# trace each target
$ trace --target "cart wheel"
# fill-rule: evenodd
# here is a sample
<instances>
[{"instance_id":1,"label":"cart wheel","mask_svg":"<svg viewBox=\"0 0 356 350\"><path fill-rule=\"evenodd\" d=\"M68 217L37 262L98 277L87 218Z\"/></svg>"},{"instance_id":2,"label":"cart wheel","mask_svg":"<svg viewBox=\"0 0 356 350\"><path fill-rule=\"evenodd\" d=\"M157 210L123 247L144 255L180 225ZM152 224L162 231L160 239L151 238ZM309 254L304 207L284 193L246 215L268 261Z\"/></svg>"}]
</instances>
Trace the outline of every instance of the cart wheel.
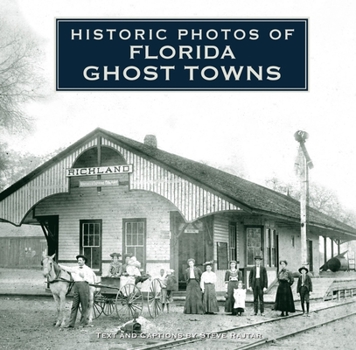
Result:
<instances>
[{"instance_id":1,"label":"cart wheel","mask_svg":"<svg viewBox=\"0 0 356 350\"><path fill-rule=\"evenodd\" d=\"M142 313L143 305L143 297L141 291L133 284L127 284L120 289L117 294L115 304L117 314L119 318L123 321L127 321L133 318L137 317Z\"/></svg>"},{"instance_id":2,"label":"cart wheel","mask_svg":"<svg viewBox=\"0 0 356 350\"><path fill-rule=\"evenodd\" d=\"M93 303L93 319L95 319L99 317L102 313L103 311L103 307L104 305L102 301L101 300L97 300L95 299ZM82 313L82 308L80 304L78 310L79 311L81 315Z\"/></svg>"},{"instance_id":3,"label":"cart wheel","mask_svg":"<svg viewBox=\"0 0 356 350\"><path fill-rule=\"evenodd\" d=\"M107 316L111 315L113 313L114 309L115 299L111 298L105 298L105 300L103 302L103 313Z\"/></svg>"},{"instance_id":4,"label":"cart wheel","mask_svg":"<svg viewBox=\"0 0 356 350\"><path fill-rule=\"evenodd\" d=\"M148 307L149 313L152 318L156 318L161 312L162 311L161 298L161 285L159 279L155 279L151 282L150 286L150 290L148 294Z\"/></svg>"},{"instance_id":5,"label":"cart wheel","mask_svg":"<svg viewBox=\"0 0 356 350\"><path fill-rule=\"evenodd\" d=\"M95 319L99 317L102 313L103 312L103 308L104 304L102 300L96 300L95 298L93 305L93 319Z\"/></svg>"}]
</instances>

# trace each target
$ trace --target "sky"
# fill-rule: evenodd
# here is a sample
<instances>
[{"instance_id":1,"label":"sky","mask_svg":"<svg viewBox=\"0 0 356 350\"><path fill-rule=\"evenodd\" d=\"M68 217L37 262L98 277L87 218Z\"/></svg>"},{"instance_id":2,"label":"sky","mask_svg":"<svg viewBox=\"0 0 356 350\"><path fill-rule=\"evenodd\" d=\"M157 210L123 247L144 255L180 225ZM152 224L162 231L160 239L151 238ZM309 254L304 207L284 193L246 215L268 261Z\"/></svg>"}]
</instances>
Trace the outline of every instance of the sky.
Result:
<instances>
[{"instance_id":1,"label":"sky","mask_svg":"<svg viewBox=\"0 0 356 350\"><path fill-rule=\"evenodd\" d=\"M105 129L141 142L146 134L155 134L158 140L158 148L188 158L242 174L249 180L264 185L265 180L274 176L286 182L296 181L294 166L298 145L293 136L297 130L306 130L309 134L306 146L315 166L310 172L310 180L329 188L336 193L345 208L356 210L356 154L355 119L356 91L355 80L356 39L355 2L346 0L341 2L326 0L302 1L268 0L254 1L155 1L37 0L1 0L11 20L20 22L36 34L41 44L43 59L40 63L48 84L45 99L28 103L25 107L27 112L34 120L34 131L29 134L17 135L2 135L11 149L43 155L68 146L98 127ZM307 92L150 92L55 92L55 18L309 18L309 88Z\"/></svg>"}]
</instances>

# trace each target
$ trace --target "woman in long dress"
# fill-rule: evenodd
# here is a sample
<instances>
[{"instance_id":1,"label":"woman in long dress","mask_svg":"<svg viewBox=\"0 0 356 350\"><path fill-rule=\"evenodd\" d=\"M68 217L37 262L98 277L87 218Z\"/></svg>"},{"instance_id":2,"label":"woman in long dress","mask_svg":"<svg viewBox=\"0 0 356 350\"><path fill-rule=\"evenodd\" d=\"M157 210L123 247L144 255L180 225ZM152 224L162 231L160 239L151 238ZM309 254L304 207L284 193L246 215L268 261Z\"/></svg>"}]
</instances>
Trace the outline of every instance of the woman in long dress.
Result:
<instances>
[{"instance_id":1,"label":"woman in long dress","mask_svg":"<svg viewBox=\"0 0 356 350\"><path fill-rule=\"evenodd\" d=\"M213 314L219 311L217 300L215 287L216 281L216 274L212 271L212 267L213 261L203 263L207 270L202 274L200 283L201 289L203 293L203 306L206 314Z\"/></svg>"},{"instance_id":2,"label":"woman in long dress","mask_svg":"<svg viewBox=\"0 0 356 350\"><path fill-rule=\"evenodd\" d=\"M225 276L225 283L227 286L227 293L225 305L225 312L230 313L230 312L234 315L235 315L234 308L234 299L233 295L234 293L234 289L236 289L238 285L238 281L243 279L242 278L242 272L238 270L237 266L239 262L235 261L231 261L230 264L230 269L226 271Z\"/></svg>"},{"instance_id":3,"label":"woman in long dress","mask_svg":"<svg viewBox=\"0 0 356 350\"><path fill-rule=\"evenodd\" d=\"M184 314L203 314L204 312L202 301L202 293L200 287L200 282L202 273L200 269L194 266L196 260L192 259L188 259L188 263L189 267L185 270L185 279L187 284L186 291L186 299L184 309Z\"/></svg>"},{"instance_id":4,"label":"woman in long dress","mask_svg":"<svg viewBox=\"0 0 356 350\"><path fill-rule=\"evenodd\" d=\"M287 264L288 264L286 260L280 260L281 269L278 274L278 279L279 285L277 289L276 296L275 305L274 309L282 312L280 316L288 316L288 312L295 312L295 306L292 292L291 287L294 282L293 274L286 268Z\"/></svg>"}]
</instances>

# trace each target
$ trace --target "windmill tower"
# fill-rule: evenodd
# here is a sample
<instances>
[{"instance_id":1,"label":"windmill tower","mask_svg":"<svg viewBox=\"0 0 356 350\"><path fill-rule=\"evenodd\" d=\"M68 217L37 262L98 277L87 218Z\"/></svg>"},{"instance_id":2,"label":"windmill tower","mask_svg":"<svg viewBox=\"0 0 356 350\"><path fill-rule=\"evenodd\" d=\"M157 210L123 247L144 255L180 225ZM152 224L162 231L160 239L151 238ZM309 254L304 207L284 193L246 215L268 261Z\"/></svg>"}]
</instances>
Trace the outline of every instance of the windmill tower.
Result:
<instances>
[{"instance_id":1,"label":"windmill tower","mask_svg":"<svg viewBox=\"0 0 356 350\"><path fill-rule=\"evenodd\" d=\"M301 194L300 203L301 213L300 211L301 225L301 266L308 266L307 255L307 229L308 215L309 193L309 169L313 169L313 164L305 146L305 143L309 136L307 132L299 130L294 135L295 140L300 143L298 154L298 165L297 169L299 177L300 183Z\"/></svg>"}]
</instances>

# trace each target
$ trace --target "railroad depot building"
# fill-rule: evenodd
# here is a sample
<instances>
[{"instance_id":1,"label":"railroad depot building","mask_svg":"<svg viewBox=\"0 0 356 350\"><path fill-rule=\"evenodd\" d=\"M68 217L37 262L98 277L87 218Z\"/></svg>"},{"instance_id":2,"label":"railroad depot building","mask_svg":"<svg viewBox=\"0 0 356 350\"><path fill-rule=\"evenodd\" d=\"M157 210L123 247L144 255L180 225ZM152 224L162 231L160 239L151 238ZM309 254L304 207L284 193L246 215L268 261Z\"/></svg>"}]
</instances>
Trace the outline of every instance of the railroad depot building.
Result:
<instances>
[{"instance_id":1,"label":"railroad depot building","mask_svg":"<svg viewBox=\"0 0 356 350\"><path fill-rule=\"evenodd\" d=\"M263 264L267 267L270 284L274 281L278 271L280 259L287 259L289 270L296 272L300 266L300 203L294 199L243 179L200 163L158 149L154 137L146 137L144 144L101 129L96 129L1 193L0 198L0 220L15 225L41 225L48 244L48 255L55 253L59 262L69 265L76 263L75 256L83 252L89 259L88 264L99 275L107 275L111 252L133 253L142 264L143 269L152 275L158 275L161 268L174 268L181 290L185 287L183 272L187 267L187 258L194 258L199 268L207 260L213 260L218 278L217 290L224 291L224 276L230 260L238 260L246 282L256 255L263 255ZM310 209L307 239L307 252L309 267L316 276L325 261L320 261L319 246L319 237L343 242L356 239L356 230L315 210Z\"/></svg>"}]
</instances>

